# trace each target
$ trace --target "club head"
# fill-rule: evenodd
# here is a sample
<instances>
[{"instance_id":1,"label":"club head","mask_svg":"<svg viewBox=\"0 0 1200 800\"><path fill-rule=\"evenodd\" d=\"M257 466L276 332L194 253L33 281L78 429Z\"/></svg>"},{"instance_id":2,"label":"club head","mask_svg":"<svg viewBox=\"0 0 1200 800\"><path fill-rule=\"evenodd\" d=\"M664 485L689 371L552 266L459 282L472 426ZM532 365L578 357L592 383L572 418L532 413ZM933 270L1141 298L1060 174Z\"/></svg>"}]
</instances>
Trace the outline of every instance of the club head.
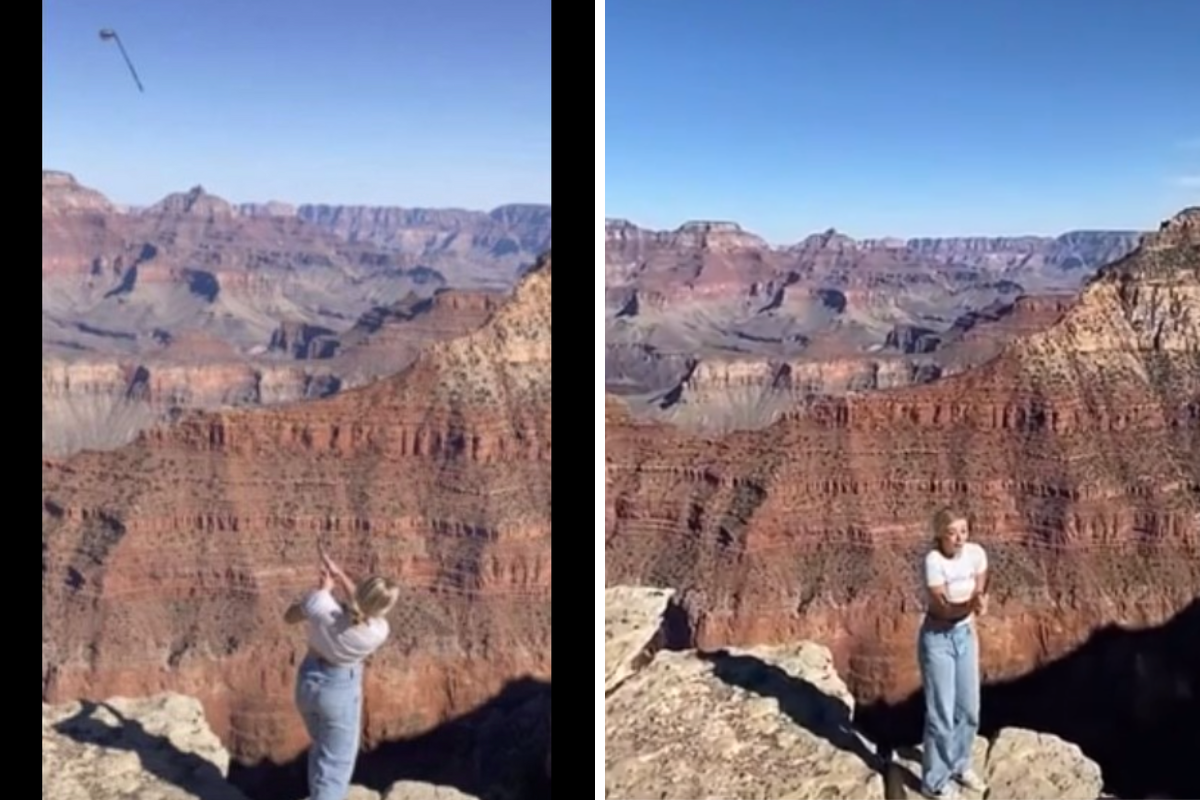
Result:
<instances>
[{"instance_id":1,"label":"club head","mask_svg":"<svg viewBox=\"0 0 1200 800\"><path fill-rule=\"evenodd\" d=\"M115 31L111 29L106 28L99 31L99 36L102 41L106 41L116 39L117 35Z\"/></svg>"}]
</instances>

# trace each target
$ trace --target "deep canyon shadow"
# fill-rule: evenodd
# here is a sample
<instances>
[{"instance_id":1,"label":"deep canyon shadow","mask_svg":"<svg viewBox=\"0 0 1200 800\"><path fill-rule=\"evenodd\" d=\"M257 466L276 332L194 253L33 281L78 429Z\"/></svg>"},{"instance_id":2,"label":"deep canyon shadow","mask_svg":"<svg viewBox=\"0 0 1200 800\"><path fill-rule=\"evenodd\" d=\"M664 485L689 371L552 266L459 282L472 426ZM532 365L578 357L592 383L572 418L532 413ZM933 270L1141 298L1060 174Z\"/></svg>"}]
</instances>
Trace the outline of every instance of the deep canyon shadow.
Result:
<instances>
[{"instance_id":1,"label":"deep canyon shadow","mask_svg":"<svg viewBox=\"0 0 1200 800\"><path fill-rule=\"evenodd\" d=\"M991 737L1002 727L1019 727L1053 734L1076 744L1103 769L1107 790L1123 798L1143 798L1153 795L1180 798L1200 797L1200 598L1160 627L1136 631L1110 627L1095 632L1084 645L1062 658L1023 677L984 686L982 701L982 735ZM896 749L920 744L923 721L923 696L918 692L897 705L860 706L855 715L855 725L883 748Z\"/></svg>"},{"instance_id":2,"label":"deep canyon shadow","mask_svg":"<svg viewBox=\"0 0 1200 800\"><path fill-rule=\"evenodd\" d=\"M409 739L389 742L360 755L353 782L384 793L396 781L407 780L450 786L483 800L551 800L550 783L546 775L546 756L550 741L551 684L530 678L510 682L501 693L470 713L443 724L425 734ZM307 797L306 776L307 754L285 764L231 765L230 780L253 800L300 800Z\"/></svg>"}]
</instances>

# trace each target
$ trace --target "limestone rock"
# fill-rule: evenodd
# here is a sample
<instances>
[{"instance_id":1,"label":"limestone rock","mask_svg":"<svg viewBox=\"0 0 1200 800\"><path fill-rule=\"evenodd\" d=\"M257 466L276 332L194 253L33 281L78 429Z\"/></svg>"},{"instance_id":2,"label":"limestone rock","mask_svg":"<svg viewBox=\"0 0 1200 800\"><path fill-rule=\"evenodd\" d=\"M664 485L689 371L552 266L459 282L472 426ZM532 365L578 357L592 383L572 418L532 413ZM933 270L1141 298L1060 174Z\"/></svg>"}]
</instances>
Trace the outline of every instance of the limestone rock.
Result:
<instances>
[{"instance_id":1,"label":"limestone rock","mask_svg":"<svg viewBox=\"0 0 1200 800\"><path fill-rule=\"evenodd\" d=\"M1019 800L1023 798L1054 798L1058 800L1095 800L1102 797L1103 780L1099 767L1084 755L1078 747L1055 736L1027 730L1005 728L990 743L982 737L976 737L973 749L973 767L989 786L989 791L982 796L962 790L963 795L970 800ZM921 750L917 748L903 752L897 762L904 772L904 782L914 796L919 784Z\"/></svg>"},{"instance_id":2,"label":"limestone rock","mask_svg":"<svg viewBox=\"0 0 1200 800\"><path fill-rule=\"evenodd\" d=\"M988 749L984 776L990 785L992 798L1061 798L1065 800L1091 800L1099 796L1102 786L1102 776L1096 764L1085 757L1078 747L1054 736L1016 729L1003 729Z\"/></svg>"},{"instance_id":3,"label":"limestone rock","mask_svg":"<svg viewBox=\"0 0 1200 800\"><path fill-rule=\"evenodd\" d=\"M43 704L42 787L43 800L246 800L243 794L225 781L230 758L205 720L199 702L172 694L140 700L115 699L103 704L68 704L56 707Z\"/></svg>"},{"instance_id":4,"label":"limestone rock","mask_svg":"<svg viewBox=\"0 0 1200 800\"><path fill-rule=\"evenodd\" d=\"M344 800L381 800L381 794L375 791L359 785L352 785L349 790Z\"/></svg>"},{"instance_id":5,"label":"limestone rock","mask_svg":"<svg viewBox=\"0 0 1200 800\"><path fill-rule=\"evenodd\" d=\"M873 765L875 756L871 746L849 728L850 696L833 668L829 649L803 642L795 647L730 652L706 657L693 653L661 652L606 700L606 797L625 800L650 797L672 800L739 798L746 800L844 800L882 796L882 779Z\"/></svg>"},{"instance_id":6,"label":"limestone rock","mask_svg":"<svg viewBox=\"0 0 1200 800\"><path fill-rule=\"evenodd\" d=\"M404 781L394 784L383 796L383 800L476 800L472 796L464 793L453 787L408 781Z\"/></svg>"},{"instance_id":7,"label":"limestone rock","mask_svg":"<svg viewBox=\"0 0 1200 800\"><path fill-rule=\"evenodd\" d=\"M626 650L606 651L606 674L619 662L632 673L606 697L605 751L606 797L615 800L653 797L662 800L716 800L724 798L814 800L874 800L914 793L919 783L919 751L905 752L887 771L899 779L890 792L884 788L885 765L873 745L851 726L854 700L834 666L830 649L807 641L792 645L708 652L659 650L648 662L628 660ZM979 737L975 744L975 767L991 785L988 800L1017 800L1034 797L1056 800L1092 800L1100 795L1100 769L1075 746L1057 738L1023 730L1003 729L991 744ZM660 590L614 586L606 591L606 620L616 621L628 641L652 642L662 625L669 600Z\"/></svg>"},{"instance_id":8,"label":"limestone rock","mask_svg":"<svg viewBox=\"0 0 1200 800\"><path fill-rule=\"evenodd\" d=\"M656 649L655 643L662 633L660 623L674 594L672 590L647 589L628 587L615 587L606 591L605 600L605 691L606 695L652 658Z\"/></svg>"}]
</instances>

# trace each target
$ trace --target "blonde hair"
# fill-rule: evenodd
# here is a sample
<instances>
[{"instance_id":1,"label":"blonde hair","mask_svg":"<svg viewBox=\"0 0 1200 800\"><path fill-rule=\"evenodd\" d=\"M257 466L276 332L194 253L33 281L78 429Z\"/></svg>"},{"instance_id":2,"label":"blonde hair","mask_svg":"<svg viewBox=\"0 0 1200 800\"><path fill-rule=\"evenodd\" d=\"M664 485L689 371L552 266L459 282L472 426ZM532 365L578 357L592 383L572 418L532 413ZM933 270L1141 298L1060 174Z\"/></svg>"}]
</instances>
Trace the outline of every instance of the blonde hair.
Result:
<instances>
[{"instance_id":1,"label":"blonde hair","mask_svg":"<svg viewBox=\"0 0 1200 800\"><path fill-rule=\"evenodd\" d=\"M965 520L969 527L974 527L974 519L972 514L952 505L947 505L939 509L932 517L931 526L935 542L940 541L947 533L951 524L958 520Z\"/></svg>"},{"instance_id":2,"label":"blonde hair","mask_svg":"<svg viewBox=\"0 0 1200 800\"><path fill-rule=\"evenodd\" d=\"M373 576L359 583L353 596L350 600L348 609L352 624L359 625L370 619L381 617L387 614L398 600L400 590L398 584L393 580L379 576Z\"/></svg>"}]
</instances>

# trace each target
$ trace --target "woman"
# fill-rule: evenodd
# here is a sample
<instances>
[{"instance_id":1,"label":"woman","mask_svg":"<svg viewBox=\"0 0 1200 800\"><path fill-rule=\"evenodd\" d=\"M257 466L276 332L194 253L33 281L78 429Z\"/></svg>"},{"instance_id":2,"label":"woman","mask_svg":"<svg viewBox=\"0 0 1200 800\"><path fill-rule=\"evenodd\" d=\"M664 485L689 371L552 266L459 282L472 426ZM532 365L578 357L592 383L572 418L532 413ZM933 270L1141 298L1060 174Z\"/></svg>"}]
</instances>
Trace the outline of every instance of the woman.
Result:
<instances>
[{"instance_id":1,"label":"woman","mask_svg":"<svg viewBox=\"0 0 1200 800\"><path fill-rule=\"evenodd\" d=\"M923 752L922 795L943 800L957 796L954 783L976 792L986 792L987 786L971 768L972 749L980 718L980 678L975 616L986 613L988 569L986 552L980 545L968 541L970 531L967 516L945 507L933 517L934 548L924 557L924 572L928 595L927 612L919 633L918 654L926 705L926 719Z\"/></svg>"},{"instance_id":2,"label":"woman","mask_svg":"<svg viewBox=\"0 0 1200 800\"><path fill-rule=\"evenodd\" d=\"M374 576L357 585L321 550L322 565L319 588L287 609L284 620L291 625L307 621L308 652L299 669L295 699L313 743L308 755L308 777L310 800L345 800L358 754L362 699L362 663L386 641L390 631L385 615L391 610L399 596L399 587L390 579ZM343 605L333 598L335 582L340 584L346 597Z\"/></svg>"}]
</instances>

